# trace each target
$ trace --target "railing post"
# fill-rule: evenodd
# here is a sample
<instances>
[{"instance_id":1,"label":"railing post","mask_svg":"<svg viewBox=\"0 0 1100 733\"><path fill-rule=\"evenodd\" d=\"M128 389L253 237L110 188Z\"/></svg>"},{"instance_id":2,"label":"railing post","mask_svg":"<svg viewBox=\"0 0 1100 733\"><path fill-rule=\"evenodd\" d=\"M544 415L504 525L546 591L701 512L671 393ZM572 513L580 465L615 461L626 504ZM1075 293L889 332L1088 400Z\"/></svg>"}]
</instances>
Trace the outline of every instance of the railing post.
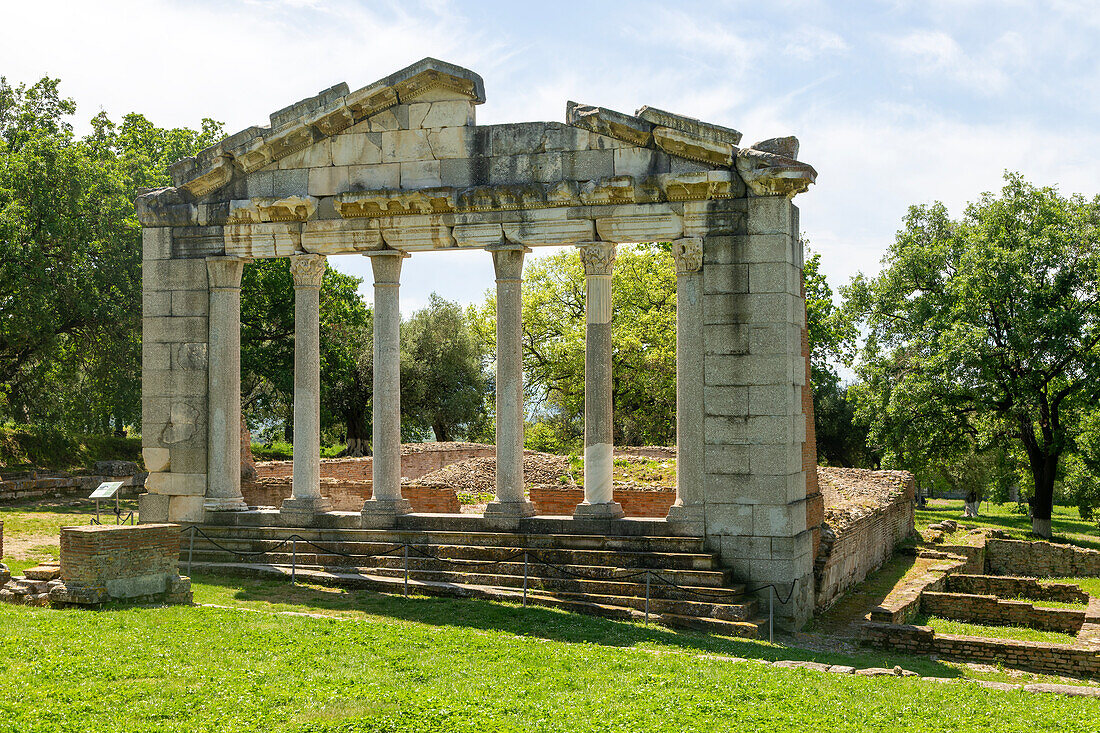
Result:
<instances>
[{"instance_id":1,"label":"railing post","mask_svg":"<svg viewBox=\"0 0 1100 733\"><path fill-rule=\"evenodd\" d=\"M408 583L409 579L408 566L408 545L406 542L403 546L404 564L404 596L408 598Z\"/></svg>"},{"instance_id":2,"label":"railing post","mask_svg":"<svg viewBox=\"0 0 1100 733\"><path fill-rule=\"evenodd\" d=\"M193 553L193 548L196 529L194 525L191 525L190 530L190 535L187 568L187 576L191 578L191 573Z\"/></svg>"},{"instance_id":3,"label":"railing post","mask_svg":"<svg viewBox=\"0 0 1100 733\"><path fill-rule=\"evenodd\" d=\"M645 576L646 580L645 610L645 626L646 624L648 627L650 611L650 572L647 568Z\"/></svg>"},{"instance_id":4,"label":"railing post","mask_svg":"<svg viewBox=\"0 0 1100 733\"><path fill-rule=\"evenodd\" d=\"M296 543L297 539L292 537L292 570L291 581L292 585L296 584Z\"/></svg>"},{"instance_id":5,"label":"railing post","mask_svg":"<svg viewBox=\"0 0 1100 733\"><path fill-rule=\"evenodd\" d=\"M526 608L527 604L528 576L528 554L525 550L524 557L524 568L523 591L523 607Z\"/></svg>"},{"instance_id":6,"label":"railing post","mask_svg":"<svg viewBox=\"0 0 1100 733\"><path fill-rule=\"evenodd\" d=\"M768 623L769 627L769 643L774 643L774 625L773 621L774 617L774 612L773 608L774 602L774 586L769 585L769 619Z\"/></svg>"}]
</instances>

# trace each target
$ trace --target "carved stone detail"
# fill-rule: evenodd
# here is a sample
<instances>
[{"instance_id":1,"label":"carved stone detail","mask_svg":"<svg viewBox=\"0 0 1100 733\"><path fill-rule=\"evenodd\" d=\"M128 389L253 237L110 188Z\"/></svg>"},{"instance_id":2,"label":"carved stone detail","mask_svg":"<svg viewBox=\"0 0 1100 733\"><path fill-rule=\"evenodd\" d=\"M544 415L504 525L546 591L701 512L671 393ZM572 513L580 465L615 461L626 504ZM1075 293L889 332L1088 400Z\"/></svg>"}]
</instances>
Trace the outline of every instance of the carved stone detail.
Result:
<instances>
[{"instance_id":1,"label":"carved stone detail","mask_svg":"<svg viewBox=\"0 0 1100 733\"><path fill-rule=\"evenodd\" d=\"M726 167L731 165L736 148L729 143L706 140L681 131L665 127L656 127L653 132L654 142L661 149L672 155L708 164Z\"/></svg>"},{"instance_id":2,"label":"carved stone detail","mask_svg":"<svg viewBox=\"0 0 1100 733\"><path fill-rule=\"evenodd\" d=\"M423 189L414 191L388 190L343 193L336 196L334 200L334 208L344 218L362 217L375 217L401 215L443 213L453 212L456 207L456 190L450 187Z\"/></svg>"},{"instance_id":3,"label":"carved stone detail","mask_svg":"<svg viewBox=\"0 0 1100 733\"><path fill-rule=\"evenodd\" d=\"M327 257L317 254L298 254L290 257L290 267L294 288L320 288L327 265Z\"/></svg>"},{"instance_id":4,"label":"carved stone detail","mask_svg":"<svg viewBox=\"0 0 1100 733\"><path fill-rule=\"evenodd\" d=\"M809 185L816 181L817 172L812 166L789 157L769 151L776 150L797 154L798 147L797 140L793 138L776 138L757 144L764 146L765 150L752 147L740 150L736 158L736 167L741 177L754 195L761 196L784 196L790 199L808 189Z\"/></svg>"},{"instance_id":5,"label":"carved stone detail","mask_svg":"<svg viewBox=\"0 0 1100 733\"><path fill-rule=\"evenodd\" d=\"M609 242L585 242L577 245L586 276L600 275L611 276L616 256L616 244Z\"/></svg>"},{"instance_id":6,"label":"carved stone detail","mask_svg":"<svg viewBox=\"0 0 1100 733\"><path fill-rule=\"evenodd\" d=\"M199 198L223 186L231 180L233 167L228 157L216 157L210 166L202 171L182 186L194 197Z\"/></svg>"},{"instance_id":7,"label":"carved stone detail","mask_svg":"<svg viewBox=\"0 0 1100 733\"><path fill-rule=\"evenodd\" d=\"M660 127L671 128L688 134L695 138L716 142L728 143L733 146L739 145L742 137L741 133L734 129L721 126L647 106L643 106L634 113L639 118Z\"/></svg>"},{"instance_id":8,"label":"carved stone detail","mask_svg":"<svg viewBox=\"0 0 1100 733\"><path fill-rule=\"evenodd\" d=\"M672 243L672 250L678 275L692 274L701 270L703 254L702 239L698 237L691 237L677 240Z\"/></svg>"},{"instance_id":9,"label":"carved stone detail","mask_svg":"<svg viewBox=\"0 0 1100 733\"><path fill-rule=\"evenodd\" d=\"M286 198L276 199L268 198L254 199L253 202L258 209L262 221L305 221L311 218L317 209L318 201L314 196L291 196Z\"/></svg>"},{"instance_id":10,"label":"carved stone detail","mask_svg":"<svg viewBox=\"0 0 1100 733\"><path fill-rule=\"evenodd\" d=\"M580 104L569 100L567 104L566 117L567 124L628 142L639 147L647 147L651 139L652 125L644 120L605 108Z\"/></svg>"}]
</instances>

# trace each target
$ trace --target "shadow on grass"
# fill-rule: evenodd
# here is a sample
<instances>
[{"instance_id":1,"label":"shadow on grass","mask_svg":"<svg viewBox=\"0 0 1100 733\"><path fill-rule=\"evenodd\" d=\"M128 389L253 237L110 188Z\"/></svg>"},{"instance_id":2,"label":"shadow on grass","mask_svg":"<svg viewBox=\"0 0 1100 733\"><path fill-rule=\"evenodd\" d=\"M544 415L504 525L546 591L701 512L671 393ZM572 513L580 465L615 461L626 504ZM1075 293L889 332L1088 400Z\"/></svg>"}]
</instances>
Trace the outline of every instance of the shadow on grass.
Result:
<instances>
[{"instance_id":1,"label":"shadow on grass","mask_svg":"<svg viewBox=\"0 0 1100 733\"><path fill-rule=\"evenodd\" d=\"M1031 534L1031 525L1029 517L1022 515L997 515L983 514L975 518L962 517L961 502L959 506L949 505L930 505L916 510L919 527L946 519L953 519L967 525L993 527L1012 531L1020 535L1019 539L1036 540L1041 538ZM1087 522L1055 515L1052 519L1053 542L1100 550L1100 528Z\"/></svg>"},{"instance_id":2,"label":"shadow on grass","mask_svg":"<svg viewBox=\"0 0 1100 733\"><path fill-rule=\"evenodd\" d=\"M895 553L879 570L874 572L865 580L849 590L829 609L812 620L806 630L833 635L855 635L855 625L872 609L880 605L894 588L918 562L916 554Z\"/></svg>"},{"instance_id":3,"label":"shadow on grass","mask_svg":"<svg viewBox=\"0 0 1100 733\"><path fill-rule=\"evenodd\" d=\"M864 667L891 667L899 665L927 676L956 677L960 670L924 658L868 650L855 653L818 651L753 640L708 635L690 631L679 631L535 606L524 608L515 605L481 600L418 596L406 598L364 590L351 590L298 585L293 587L286 581L223 576L197 572L193 578L195 584L215 588L211 603L234 601L250 605L271 604L271 610L357 612L435 626L500 632L565 643L584 643L615 647L649 646L666 648L671 650L769 660L795 660Z\"/></svg>"}]
</instances>

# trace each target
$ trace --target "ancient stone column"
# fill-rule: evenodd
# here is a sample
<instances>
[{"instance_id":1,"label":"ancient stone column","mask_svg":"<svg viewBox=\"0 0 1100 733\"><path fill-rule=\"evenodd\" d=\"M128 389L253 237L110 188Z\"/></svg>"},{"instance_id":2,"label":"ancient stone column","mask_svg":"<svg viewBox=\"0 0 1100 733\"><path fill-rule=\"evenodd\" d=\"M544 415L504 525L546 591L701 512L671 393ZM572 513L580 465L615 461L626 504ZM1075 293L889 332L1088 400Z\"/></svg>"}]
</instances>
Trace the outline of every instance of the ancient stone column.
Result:
<instances>
[{"instance_id":1,"label":"ancient stone column","mask_svg":"<svg viewBox=\"0 0 1100 733\"><path fill-rule=\"evenodd\" d=\"M203 507L207 511L238 511L247 509L240 489L240 284L245 260L231 257L214 257L206 260L209 287L208 395L207 487Z\"/></svg>"},{"instance_id":2,"label":"ancient stone column","mask_svg":"<svg viewBox=\"0 0 1100 733\"><path fill-rule=\"evenodd\" d=\"M585 417L584 424L584 500L574 511L574 518L618 518L624 515L621 505L613 500L612 464L613 460L612 350L611 318L612 314L611 276L616 250L615 243L599 242L578 243L586 278Z\"/></svg>"},{"instance_id":3,"label":"ancient stone column","mask_svg":"<svg viewBox=\"0 0 1100 733\"><path fill-rule=\"evenodd\" d=\"M411 511L411 505L401 497L400 376L400 335L399 282L402 259L410 255L399 250L386 249L369 253L374 276L373 333L373 456L372 468L373 490L372 498L364 502L362 510L363 527L392 527L397 516Z\"/></svg>"},{"instance_id":4,"label":"ancient stone column","mask_svg":"<svg viewBox=\"0 0 1100 733\"><path fill-rule=\"evenodd\" d=\"M701 536L703 532L704 481L703 332L702 238L686 238L671 243L677 273L676 396L677 476L677 497L667 516L671 530L677 534Z\"/></svg>"},{"instance_id":5,"label":"ancient stone column","mask_svg":"<svg viewBox=\"0 0 1100 733\"><path fill-rule=\"evenodd\" d=\"M522 362L522 304L521 291L523 258L528 249L520 245L507 244L489 247L493 257L497 289L496 318L497 351L496 360L496 500L488 504L485 510L486 517L499 518L506 522L535 514L534 504L525 498L523 476L523 385Z\"/></svg>"},{"instance_id":6,"label":"ancient stone column","mask_svg":"<svg viewBox=\"0 0 1100 733\"><path fill-rule=\"evenodd\" d=\"M283 501L281 509L284 521L309 523L312 515L331 510L331 502L320 493L320 389L319 292L326 267L326 257L314 254L301 254L290 257L295 296L294 386L293 463L292 497Z\"/></svg>"}]
</instances>

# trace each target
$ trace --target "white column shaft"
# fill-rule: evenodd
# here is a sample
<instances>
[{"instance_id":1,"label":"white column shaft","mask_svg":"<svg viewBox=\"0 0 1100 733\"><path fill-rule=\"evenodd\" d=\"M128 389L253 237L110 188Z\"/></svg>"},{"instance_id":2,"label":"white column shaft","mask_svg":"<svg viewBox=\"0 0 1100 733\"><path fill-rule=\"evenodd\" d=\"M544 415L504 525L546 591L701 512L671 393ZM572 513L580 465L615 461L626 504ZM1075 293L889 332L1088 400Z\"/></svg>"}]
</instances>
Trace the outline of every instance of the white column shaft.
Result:
<instances>
[{"instance_id":1,"label":"white column shaft","mask_svg":"<svg viewBox=\"0 0 1100 733\"><path fill-rule=\"evenodd\" d=\"M209 258L207 262L209 283L208 402L207 488L204 508L211 511L242 510L247 508L241 494L240 478L240 283L244 261L236 258Z\"/></svg>"}]
</instances>

